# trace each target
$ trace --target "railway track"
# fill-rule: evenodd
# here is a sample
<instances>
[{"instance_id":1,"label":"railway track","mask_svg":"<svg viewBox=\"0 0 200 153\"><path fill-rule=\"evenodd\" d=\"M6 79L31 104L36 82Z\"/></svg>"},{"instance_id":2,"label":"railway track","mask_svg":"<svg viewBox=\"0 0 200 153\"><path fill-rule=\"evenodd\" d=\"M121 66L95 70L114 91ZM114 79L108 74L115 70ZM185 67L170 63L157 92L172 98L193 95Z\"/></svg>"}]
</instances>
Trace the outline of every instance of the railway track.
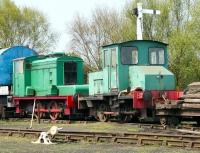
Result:
<instances>
[{"instance_id":1,"label":"railway track","mask_svg":"<svg viewBox=\"0 0 200 153\"><path fill-rule=\"evenodd\" d=\"M65 131L59 131L59 132L53 139L53 141L58 142L64 143L65 142L76 142L83 141L91 143L118 143L122 144L141 145L157 145L179 147L196 148L200 148L200 136L196 135L183 135L171 133L172 134L152 133L141 132L127 133L123 133L93 132L85 132ZM42 131L38 130L18 129L14 129L0 128L0 135L3 136L16 136L34 138L36 139Z\"/></svg>"},{"instance_id":2,"label":"railway track","mask_svg":"<svg viewBox=\"0 0 200 153\"><path fill-rule=\"evenodd\" d=\"M44 119L40 119L40 123L52 123L61 124L65 124L80 123L86 124L89 123L93 123L97 121L91 121L77 120L58 120ZM31 118L9 118L8 121L21 121L30 122ZM38 120L36 119L34 119L34 122L38 122Z\"/></svg>"},{"instance_id":3,"label":"railway track","mask_svg":"<svg viewBox=\"0 0 200 153\"><path fill-rule=\"evenodd\" d=\"M161 124L145 123L125 123L113 122L111 123L116 123L120 125L121 124L128 124L139 128L155 130L168 130L179 129L179 128L183 129L183 128L188 130L195 131L200 131L200 127L198 127L193 124L180 124L180 125L175 127L163 126ZM40 123L45 123L49 124L47 123L58 124L82 124L95 123L99 121L95 121L87 120L89 121L79 120L58 120L44 119L40 119ZM30 118L9 118L8 121L21 121L30 122ZM38 122L36 118L34 121L37 122Z\"/></svg>"}]
</instances>

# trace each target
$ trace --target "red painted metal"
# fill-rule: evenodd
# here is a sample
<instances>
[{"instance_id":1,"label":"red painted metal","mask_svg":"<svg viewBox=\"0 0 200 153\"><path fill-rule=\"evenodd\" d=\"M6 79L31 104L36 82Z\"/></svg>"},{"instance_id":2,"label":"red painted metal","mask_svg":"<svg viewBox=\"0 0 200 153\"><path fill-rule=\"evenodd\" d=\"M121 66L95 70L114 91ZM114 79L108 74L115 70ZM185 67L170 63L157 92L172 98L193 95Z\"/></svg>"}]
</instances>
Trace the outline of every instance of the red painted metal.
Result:
<instances>
[{"instance_id":1,"label":"red painted metal","mask_svg":"<svg viewBox=\"0 0 200 153\"><path fill-rule=\"evenodd\" d=\"M14 103L14 104L16 107L16 113L20 113L19 102L19 100L16 100Z\"/></svg>"},{"instance_id":2,"label":"red painted metal","mask_svg":"<svg viewBox=\"0 0 200 153\"><path fill-rule=\"evenodd\" d=\"M136 109L151 108L149 107L155 106L155 103L160 102L160 103L164 103L164 97L167 100L173 100L173 102L177 102L177 101L183 94L183 92L181 91L151 91L152 97L152 101L147 102L149 103L143 101L143 91L134 91L132 95L133 95L133 108Z\"/></svg>"},{"instance_id":3,"label":"red painted metal","mask_svg":"<svg viewBox=\"0 0 200 153\"><path fill-rule=\"evenodd\" d=\"M73 96L67 96L67 104L68 108L74 108L75 106L73 99Z\"/></svg>"},{"instance_id":4,"label":"red painted metal","mask_svg":"<svg viewBox=\"0 0 200 153\"><path fill-rule=\"evenodd\" d=\"M138 109L146 108L145 103L144 103L142 98L143 96L143 91L134 91L133 94L133 108Z\"/></svg>"},{"instance_id":5,"label":"red painted metal","mask_svg":"<svg viewBox=\"0 0 200 153\"><path fill-rule=\"evenodd\" d=\"M67 99L68 96L37 96L35 97L13 97L14 100L35 100L33 99L42 100L58 100Z\"/></svg>"},{"instance_id":6,"label":"red painted metal","mask_svg":"<svg viewBox=\"0 0 200 153\"><path fill-rule=\"evenodd\" d=\"M66 115L70 115L71 113L70 109L74 108L75 106L73 99L73 96L40 96L42 97L39 96L35 97L13 97L13 102L16 108L16 113L22 113L23 111L20 106L27 105L27 106L31 104L32 105L34 100L36 99L37 100L41 102L39 103L42 103L48 101L50 102L52 100L63 100L65 108L64 109L64 114ZM50 110L47 109L49 108L40 108L39 110L40 112L49 113L49 112L54 113L60 113L62 109L53 108ZM35 112L38 112L38 109L35 109Z\"/></svg>"},{"instance_id":7,"label":"red painted metal","mask_svg":"<svg viewBox=\"0 0 200 153\"><path fill-rule=\"evenodd\" d=\"M50 112L46 109L41 109L40 107L39 111L42 112ZM35 109L35 112L38 112L38 109Z\"/></svg>"},{"instance_id":8,"label":"red painted metal","mask_svg":"<svg viewBox=\"0 0 200 153\"><path fill-rule=\"evenodd\" d=\"M73 96L67 96L67 98L65 102L66 106L64 112L65 115L70 115L71 113L70 109L71 111L71 109L76 107L75 106L73 99Z\"/></svg>"},{"instance_id":9,"label":"red painted metal","mask_svg":"<svg viewBox=\"0 0 200 153\"><path fill-rule=\"evenodd\" d=\"M53 109L49 110L45 109L39 109L40 112L44 112L49 113L49 112L56 113L60 113L62 111L59 109ZM35 112L38 112L38 109L35 109Z\"/></svg>"},{"instance_id":10,"label":"red painted metal","mask_svg":"<svg viewBox=\"0 0 200 153\"><path fill-rule=\"evenodd\" d=\"M70 115L71 113L69 108L65 108L64 113L66 115Z\"/></svg>"},{"instance_id":11,"label":"red painted metal","mask_svg":"<svg viewBox=\"0 0 200 153\"><path fill-rule=\"evenodd\" d=\"M182 95L183 97L183 92L181 91L171 91L167 92L167 95L168 99L173 100L178 100Z\"/></svg>"}]
</instances>

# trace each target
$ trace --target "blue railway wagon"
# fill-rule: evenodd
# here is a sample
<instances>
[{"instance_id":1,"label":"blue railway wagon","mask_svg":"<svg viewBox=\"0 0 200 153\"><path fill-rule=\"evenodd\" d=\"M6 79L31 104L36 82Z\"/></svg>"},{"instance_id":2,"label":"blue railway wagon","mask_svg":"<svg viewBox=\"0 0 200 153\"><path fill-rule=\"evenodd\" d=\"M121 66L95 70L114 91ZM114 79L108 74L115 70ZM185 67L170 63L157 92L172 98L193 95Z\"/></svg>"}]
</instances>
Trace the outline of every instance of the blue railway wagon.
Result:
<instances>
[{"instance_id":1,"label":"blue railway wagon","mask_svg":"<svg viewBox=\"0 0 200 153\"><path fill-rule=\"evenodd\" d=\"M27 47L23 46L15 46L8 48L0 49L0 86L11 86L12 84L12 79L13 63L12 61L17 58L25 57L34 55L38 54L35 51Z\"/></svg>"},{"instance_id":2,"label":"blue railway wagon","mask_svg":"<svg viewBox=\"0 0 200 153\"><path fill-rule=\"evenodd\" d=\"M9 116L6 112L12 111L11 98L12 96L10 95L11 93L12 80L13 68L13 60L17 58L21 58L29 56L37 55L37 53L33 50L27 47L23 46L12 46L14 47L0 49L0 118L2 117Z\"/></svg>"}]
</instances>

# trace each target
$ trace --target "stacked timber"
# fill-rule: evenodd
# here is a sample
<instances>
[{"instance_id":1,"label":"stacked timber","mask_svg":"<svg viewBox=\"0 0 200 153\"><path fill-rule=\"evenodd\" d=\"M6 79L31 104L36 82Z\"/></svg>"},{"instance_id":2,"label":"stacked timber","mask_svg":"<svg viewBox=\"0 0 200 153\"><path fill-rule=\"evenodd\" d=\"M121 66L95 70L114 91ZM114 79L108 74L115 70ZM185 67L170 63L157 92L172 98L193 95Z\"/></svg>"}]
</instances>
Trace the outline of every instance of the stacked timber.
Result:
<instances>
[{"instance_id":1,"label":"stacked timber","mask_svg":"<svg viewBox=\"0 0 200 153\"><path fill-rule=\"evenodd\" d=\"M196 99L194 98L200 99L200 82L194 82L190 84L189 83L187 90L185 91L185 95L183 95L184 100L185 99L187 98Z\"/></svg>"},{"instance_id":2,"label":"stacked timber","mask_svg":"<svg viewBox=\"0 0 200 153\"><path fill-rule=\"evenodd\" d=\"M188 85L188 89L187 94L200 94L200 82L194 82Z\"/></svg>"},{"instance_id":3,"label":"stacked timber","mask_svg":"<svg viewBox=\"0 0 200 153\"><path fill-rule=\"evenodd\" d=\"M200 107L200 82L194 82L190 84L189 83L187 90L183 96L182 99L183 97L184 101L182 105L182 108L188 108L199 109Z\"/></svg>"}]
</instances>

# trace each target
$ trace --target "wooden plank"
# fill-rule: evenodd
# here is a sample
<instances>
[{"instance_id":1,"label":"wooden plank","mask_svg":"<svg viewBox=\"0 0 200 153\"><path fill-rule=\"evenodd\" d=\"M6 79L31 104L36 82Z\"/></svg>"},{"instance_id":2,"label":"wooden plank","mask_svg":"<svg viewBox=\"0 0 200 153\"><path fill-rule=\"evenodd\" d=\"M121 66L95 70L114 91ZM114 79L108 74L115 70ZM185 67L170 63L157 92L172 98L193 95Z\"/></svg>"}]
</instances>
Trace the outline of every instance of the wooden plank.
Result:
<instances>
[{"instance_id":1,"label":"wooden plank","mask_svg":"<svg viewBox=\"0 0 200 153\"><path fill-rule=\"evenodd\" d=\"M194 103L200 103L200 98L198 99L194 99L188 98L183 100L185 101L183 102Z\"/></svg>"},{"instance_id":2,"label":"wooden plank","mask_svg":"<svg viewBox=\"0 0 200 153\"><path fill-rule=\"evenodd\" d=\"M190 108L199 109L200 111L200 104L190 103L183 103L182 106L183 110L185 108Z\"/></svg>"},{"instance_id":3,"label":"wooden plank","mask_svg":"<svg viewBox=\"0 0 200 153\"><path fill-rule=\"evenodd\" d=\"M198 99L199 98L200 100L200 94L186 94L188 95L183 95L182 98L191 98Z\"/></svg>"}]
</instances>

